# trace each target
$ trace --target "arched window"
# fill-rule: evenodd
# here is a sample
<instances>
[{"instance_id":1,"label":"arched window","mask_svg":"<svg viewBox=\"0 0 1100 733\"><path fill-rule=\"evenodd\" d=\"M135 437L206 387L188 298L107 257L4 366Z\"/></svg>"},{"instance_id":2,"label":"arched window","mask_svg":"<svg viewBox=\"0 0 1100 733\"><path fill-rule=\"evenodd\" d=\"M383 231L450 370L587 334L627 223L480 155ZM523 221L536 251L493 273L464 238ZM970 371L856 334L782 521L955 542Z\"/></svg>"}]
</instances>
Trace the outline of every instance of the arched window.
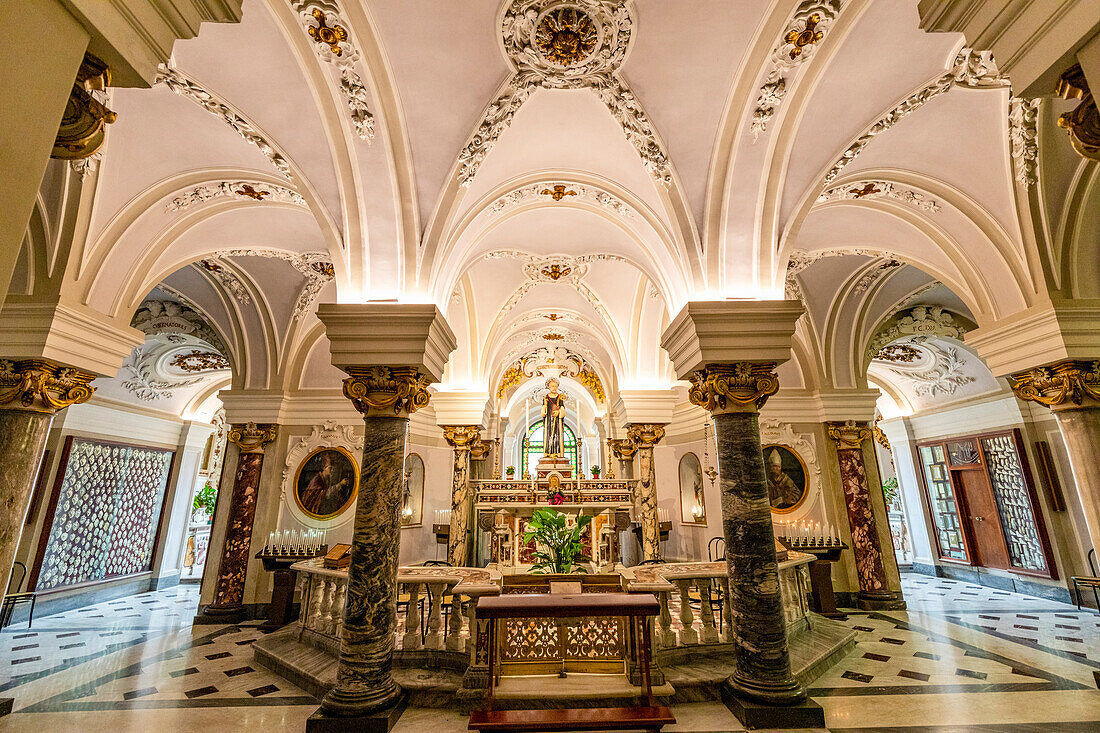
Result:
<instances>
[{"instance_id":1,"label":"arched window","mask_svg":"<svg viewBox=\"0 0 1100 733\"><path fill-rule=\"evenodd\" d=\"M523 442L520 471L521 476L526 472L533 472L543 454L544 440L543 421L539 420L533 423L528 429ZM574 476L578 475L578 445L575 435L566 423L563 433L563 440L564 454L571 464Z\"/></svg>"}]
</instances>

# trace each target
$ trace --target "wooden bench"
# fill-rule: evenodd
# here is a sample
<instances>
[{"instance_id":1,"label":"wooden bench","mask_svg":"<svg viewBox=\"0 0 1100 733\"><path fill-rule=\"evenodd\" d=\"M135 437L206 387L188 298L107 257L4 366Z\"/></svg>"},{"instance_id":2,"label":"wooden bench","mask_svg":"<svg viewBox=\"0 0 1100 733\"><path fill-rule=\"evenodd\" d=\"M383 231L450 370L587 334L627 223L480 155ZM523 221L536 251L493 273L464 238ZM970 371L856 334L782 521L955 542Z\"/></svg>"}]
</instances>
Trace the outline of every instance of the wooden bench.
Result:
<instances>
[{"instance_id":1,"label":"wooden bench","mask_svg":"<svg viewBox=\"0 0 1100 733\"><path fill-rule=\"evenodd\" d=\"M596 731L640 729L656 733L665 725L676 723L669 708L661 706L636 706L632 707L531 710L501 710L475 711L471 713L469 729L483 731L505 731L535 733L546 731Z\"/></svg>"},{"instance_id":2,"label":"wooden bench","mask_svg":"<svg viewBox=\"0 0 1100 733\"><path fill-rule=\"evenodd\" d=\"M488 663L489 679L485 710L472 711L468 726L470 730L533 733L541 731L584 731L641 730L658 733L664 725L676 723L669 707L654 705L651 676L651 643L648 618L659 614L660 607L656 597L650 594L606 593L582 594L516 594L480 597L477 607L477 618L488 622ZM504 619L541 618L582 618L586 617L622 617L626 619L636 642L633 646L643 681L644 704L635 706L524 710L493 710L495 688L498 676L498 623Z\"/></svg>"}]
</instances>

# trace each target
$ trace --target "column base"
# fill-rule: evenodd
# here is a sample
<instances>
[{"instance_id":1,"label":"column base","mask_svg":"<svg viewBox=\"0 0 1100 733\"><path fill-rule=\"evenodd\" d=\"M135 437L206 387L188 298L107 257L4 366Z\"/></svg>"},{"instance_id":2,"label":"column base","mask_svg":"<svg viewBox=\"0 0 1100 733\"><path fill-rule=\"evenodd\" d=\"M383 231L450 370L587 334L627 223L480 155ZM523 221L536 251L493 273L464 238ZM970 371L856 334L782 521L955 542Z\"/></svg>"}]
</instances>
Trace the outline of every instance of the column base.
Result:
<instances>
[{"instance_id":1,"label":"column base","mask_svg":"<svg viewBox=\"0 0 1100 733\"><path fill-rule=\"evenodd\" d=\"M806 699L804 691L798 686L801 696L796 698L797 702L785 704L768 704L749 699L740 686L733 683L732 678L721 685L722 700L727 707L747 729L825 728L825 718L823 708L816 702Z\"/></svg>"},{"instance_id":2,"label":"column base","mask_svg":"<svg viewBox=\"0 0 1100 733\"><path fill-rule=\"evenodd\" d=\"M388 706L363 715L343 716L333 715L320 708L306 720L306 733L389 733L405 710L407 703L407 693L400 691L395 701Z\"/></svg>"},{"instance_id":3,"label":"column base","mask_svg":"<svg viewBox=\"0 0 1100 733\"><path fill-rule=\"evenodd\" d=\"M234 607L208 607L197 614L193 622L197 625L224 624L238 624L248 619L248 612L246 608L242 606Z\"/></svg>"},{"instance_id":4,"label":"column base","mask_svg":"<svg viewBox=\"0 0 1100 733\"><path fill-rule=\"evenodd\" d=\"M858 608L862 610L887 611L904 610L907 606L901 594L896 592L891 592L880 594L866 594L861 591L857 595L856 599Z\"/></svg>"}]
</instances>

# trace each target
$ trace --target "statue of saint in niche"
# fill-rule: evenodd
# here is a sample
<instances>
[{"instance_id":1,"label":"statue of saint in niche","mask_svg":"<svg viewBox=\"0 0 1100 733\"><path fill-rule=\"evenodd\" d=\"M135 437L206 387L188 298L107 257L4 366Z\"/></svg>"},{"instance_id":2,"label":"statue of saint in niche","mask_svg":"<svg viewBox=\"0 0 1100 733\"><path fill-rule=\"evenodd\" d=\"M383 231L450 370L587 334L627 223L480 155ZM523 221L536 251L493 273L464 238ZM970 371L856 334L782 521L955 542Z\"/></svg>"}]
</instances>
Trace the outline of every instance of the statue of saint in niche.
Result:
<instances>
[{"instance_id":1,"label":"statue of saint in niche","mask_svg":"<svg viewBox=\"0 0 1100 733\"><path fill-rule=\"evenodd\" d=\"M549 378L546 383L549 392L544 400L543 411L544 443L544 456L562 456L564 452L564 434L565 396L559 393L559 381L555 378Z\"/></svg>"}]
</instances>

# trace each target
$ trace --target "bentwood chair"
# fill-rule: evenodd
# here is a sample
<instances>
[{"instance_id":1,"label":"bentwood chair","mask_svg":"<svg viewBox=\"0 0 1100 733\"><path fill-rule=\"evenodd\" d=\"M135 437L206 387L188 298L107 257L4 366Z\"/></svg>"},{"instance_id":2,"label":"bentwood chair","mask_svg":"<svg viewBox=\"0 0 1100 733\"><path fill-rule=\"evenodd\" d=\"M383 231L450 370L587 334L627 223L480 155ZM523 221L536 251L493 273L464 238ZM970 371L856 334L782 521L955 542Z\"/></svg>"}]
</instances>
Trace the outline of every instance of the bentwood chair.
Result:
<instances>
[{"instance_id":1,"label":"bentwood chair","mask_svg":"<svg viewBox=\"0 0 1100 733\"><path fill-rule=\"evenodd\" d=\"M0 628L7 627L10 623L16 606L25 603L30 603L28 622L28 629L31 626L36 599L36 591L21 592L21 588L26 578L26 567L22 562L16 561L13 565L12 571L8 586L8 592L4 595L2 606L0 606Z\"/></svg>"},{"instance_id":2,"label":"bentwood chair","mask_svg":"<svg viewBox=\"0 0 1100 733\"><path fill-rule=\"evenodd\" d=\"M1095 550L1091 548L1086 556L1093 576L1072 576L1071 581L1074 587L1074 592L1077 608L1081 610L1081 589L1085 588L1093 591L1098 610L1100 610L1100 595L1097 594L1100 589L1100 582L1094 562L1095 556Z\"/></svg>"}]
</instances>

